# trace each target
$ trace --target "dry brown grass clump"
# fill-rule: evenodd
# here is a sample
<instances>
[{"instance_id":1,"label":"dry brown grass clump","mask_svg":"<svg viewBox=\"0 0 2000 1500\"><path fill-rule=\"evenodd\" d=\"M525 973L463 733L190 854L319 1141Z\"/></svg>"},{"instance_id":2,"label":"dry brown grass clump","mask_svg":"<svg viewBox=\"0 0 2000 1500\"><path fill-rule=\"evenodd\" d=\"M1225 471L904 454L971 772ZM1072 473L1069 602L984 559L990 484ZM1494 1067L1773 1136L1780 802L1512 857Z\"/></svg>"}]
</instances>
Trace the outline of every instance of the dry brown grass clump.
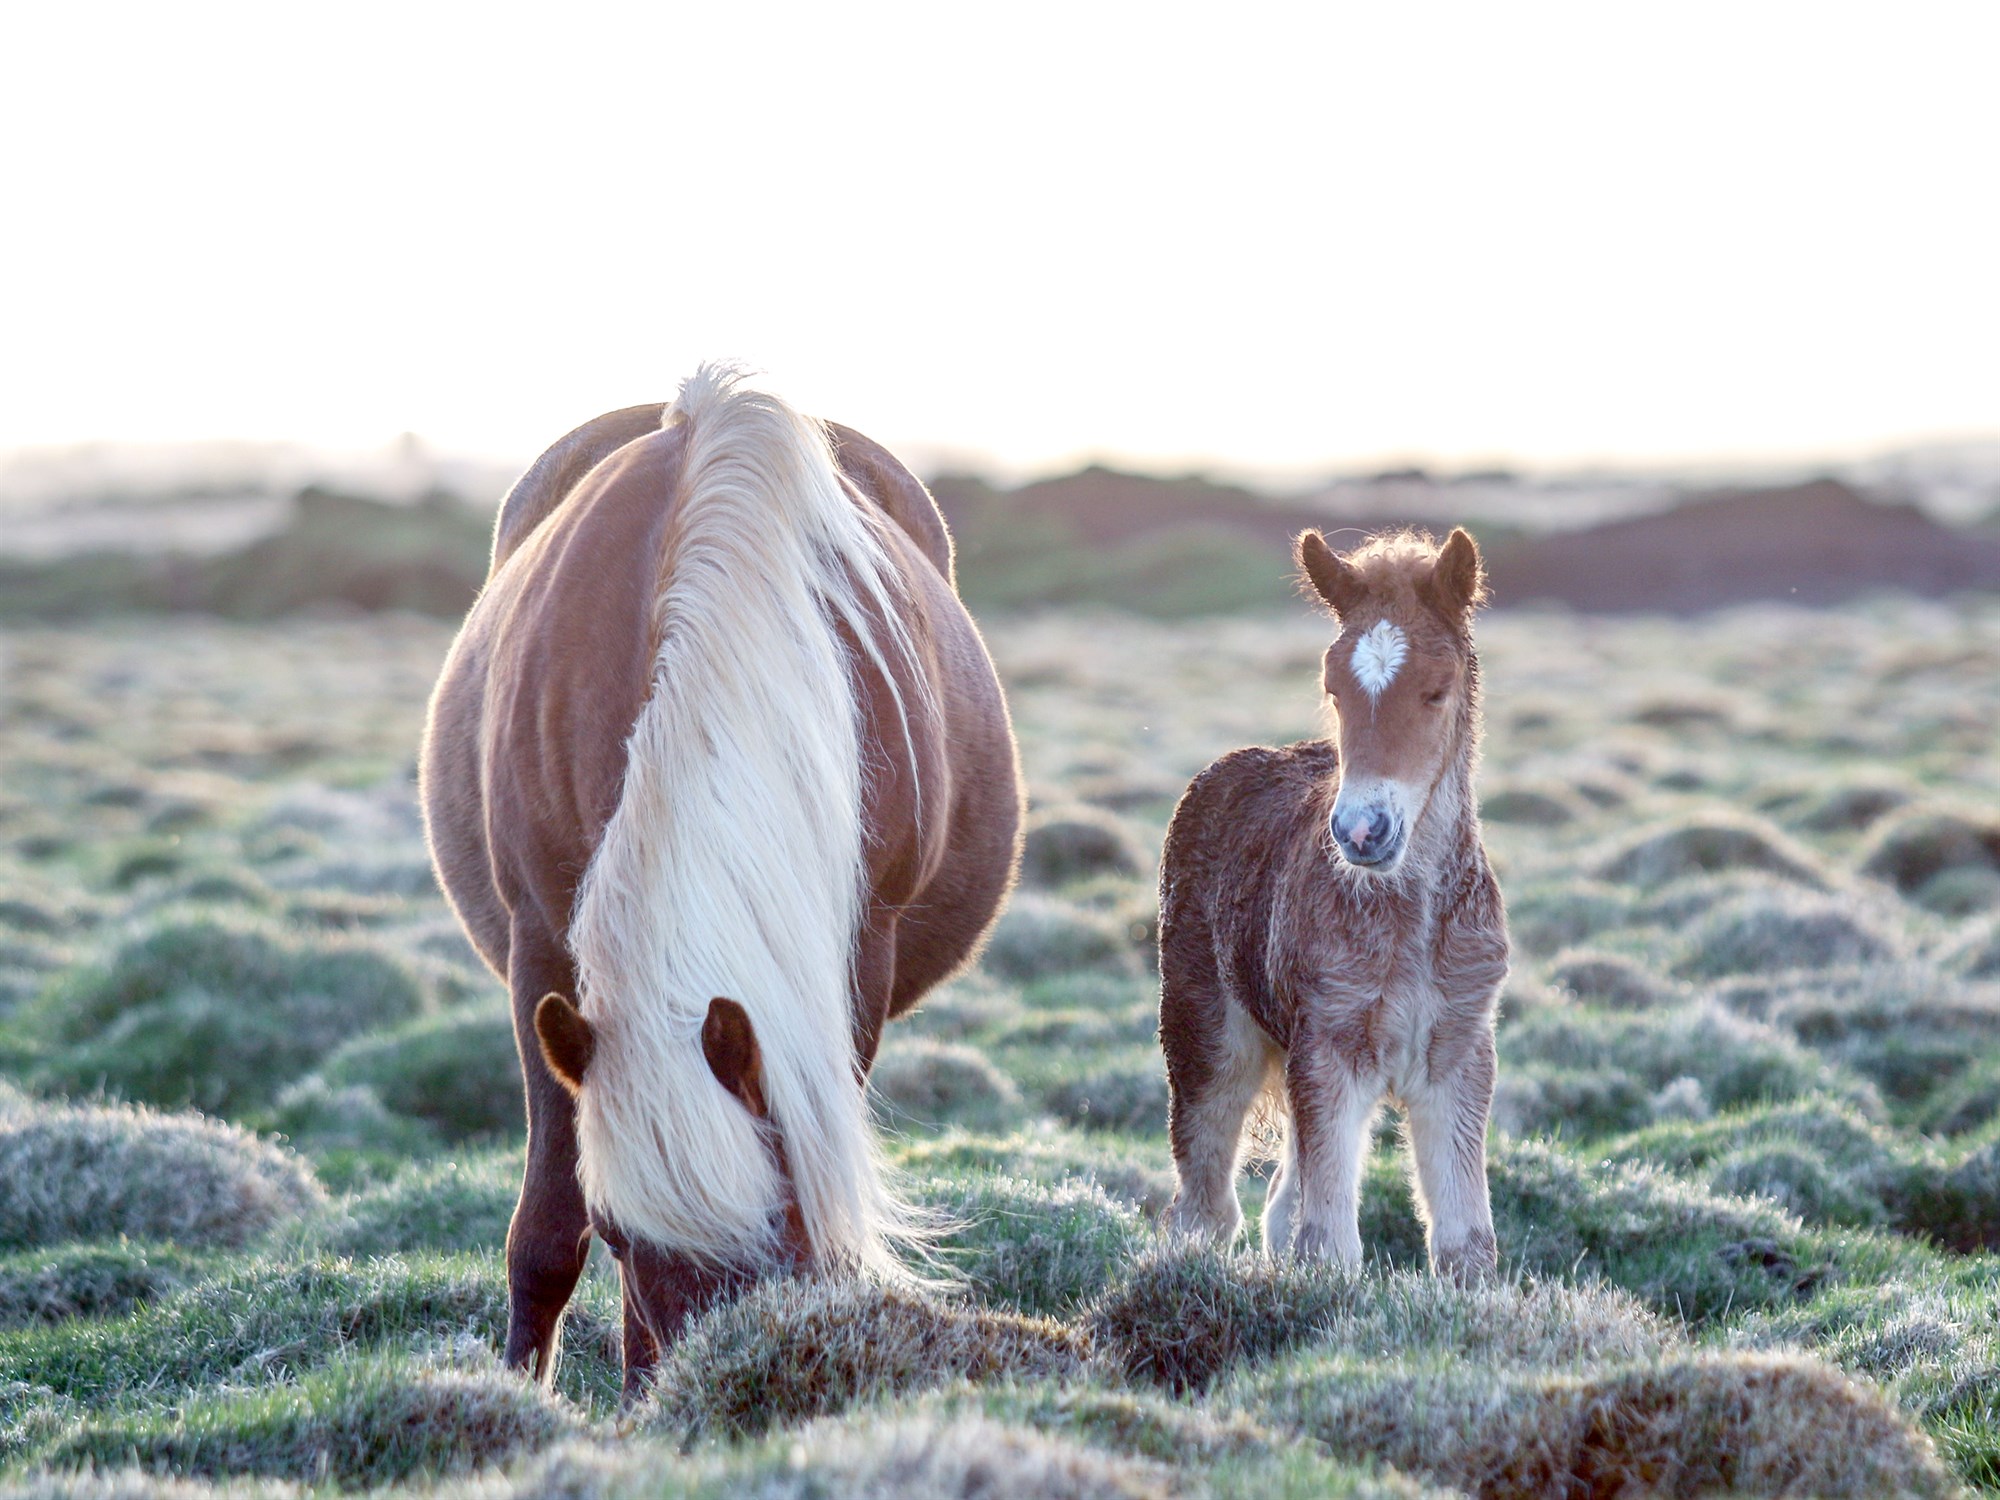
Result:
<instances>
[{"instance_id":1,"label":"dry brown grass clump","mask_svg":"<svg viewBox=\"0 0 2000 1500\"><path fill-rule=\"evenodd\" d=\"M188 1245L242 1246L285 1220L322 1206L326 1196L303 1159L238 1127L194 1115L161 1113L140 1107L64 1107L14 1113L0 1118L0 1247L14 1248L120 1236Z\"/></svg>"},{"instance_id":2,"label":"dry brown grass clump","mask_svg":"<svg viewBox=\"0 0 2000 1500\"><path fill-rule=\"evenodd\" d=\"M1245 1377L1225 1391L1261 1415L1325 1443L1336 1456L1373 1457L1482 1497L1614 1496L1805 1495L1822 1497L1949 1496L1961 1492L1930 1443L1877 1392L1816 1361L1781 1355L1700 1355L1582 1374L1504 1373L1457 1360L1421 1366L1310 1355Z\"/></svg>"},{"instance_id":3,"label":"dry brown grass clump","mask_svg":"<svg viewBox=\"0 0 2000 1500\"><path fill-rule=\"evenodd\" d=\"M758 1435L772 1427L843 1411L857 1402L929 1389L954 1380L1059 1379L1080 1373L1089 1351L1086 1338L1053 1320L967 1307L909 1291L855 1281L823 1282L784 1280L766 1283L693 1324L658 1369L648 1424L688 1438L705 1435Z\"/></svg>"},{"instance_id":4,"label":"dry brown grass clump","mask_svg":"<svg viewBox=\"0 0 2000 1500\"><path fill-rule=\"evenodd\" d=\"M1816 856L1764 821L1727 813L1709 813L1697 819L1657 828L1630 839L1602 861L1596 873L1602 879L1649 887L1689 876L1741 870L1762 871L1820 890L1829 884Z\"/></svg>"}]
</instances>

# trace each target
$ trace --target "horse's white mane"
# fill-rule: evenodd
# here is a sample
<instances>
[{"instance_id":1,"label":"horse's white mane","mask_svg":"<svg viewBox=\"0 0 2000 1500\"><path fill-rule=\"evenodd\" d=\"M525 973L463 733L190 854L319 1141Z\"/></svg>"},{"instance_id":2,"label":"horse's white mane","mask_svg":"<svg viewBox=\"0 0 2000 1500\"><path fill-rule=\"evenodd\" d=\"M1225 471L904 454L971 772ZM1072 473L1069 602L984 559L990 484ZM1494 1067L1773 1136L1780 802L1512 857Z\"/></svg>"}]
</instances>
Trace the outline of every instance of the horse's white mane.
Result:
<instances>
[{"instance_id":1,"label":"horse's white mane","mask_svg":"<svg viewBox=\"0 0 2000 1500\"><path fill-rule=\"evenodd\" d=\"M864 914L863 724L840 624L872 654L907 652L901 592L875 516L844 493L824 429L772 396L743 388L735 371L707 364L690 376L664 420L686 428L685 459L662 573L651 693L628 739L622 797L580 886L569 932L585 1011L598 1040L578 1106L581 1175L587 1198L629 1233L711 1262L752 1262L769 1253L783 1185L755 1121L707 1068L700 1033L712 997L731 997L748 1011L761 1049L765 1095L787 1158L805 1227L819 1260L891 1271L913 1216L886 1188L854 1063L850 998L854 938ZM892 623L886 645L868 616Z\"/></svg>"}]
</instances>

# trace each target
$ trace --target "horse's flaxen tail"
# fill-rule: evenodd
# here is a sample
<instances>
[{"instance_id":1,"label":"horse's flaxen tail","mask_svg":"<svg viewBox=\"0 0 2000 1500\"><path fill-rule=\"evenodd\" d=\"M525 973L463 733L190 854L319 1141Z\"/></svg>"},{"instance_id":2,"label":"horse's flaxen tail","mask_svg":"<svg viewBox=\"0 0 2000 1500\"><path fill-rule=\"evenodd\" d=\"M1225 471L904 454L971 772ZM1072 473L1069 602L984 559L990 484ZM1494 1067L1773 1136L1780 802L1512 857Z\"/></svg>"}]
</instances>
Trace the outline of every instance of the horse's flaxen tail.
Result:
<instances>
[{"instance_id":1,"label":"horse's flaxen tail","mask_svg":"<svg viewBox=\"0 0 2000 1500\"><path fill-rule=\"evenodd\" d=\"M917 1218L887 1187L854 1064L850 998L854 940L865 911L863 723L842 625L871 653L906 653L901 590L875 518L844 494L824 429L771 396L742 388L734 371L704 365L685 383L664 424L686 427L684 464L659 587L652 689L629 738L621 799L580 887L569 936L596 1048L578 1112L581 1168L587 1195L627 1232L712 1262L753 1262L770 1253L782 1185L755 1120L709 1071L701 1031L713 996L738 1000L749 1016L761 1054L765 1099L818 1261L895 1274Z\"/></svg>"}]
</instances>

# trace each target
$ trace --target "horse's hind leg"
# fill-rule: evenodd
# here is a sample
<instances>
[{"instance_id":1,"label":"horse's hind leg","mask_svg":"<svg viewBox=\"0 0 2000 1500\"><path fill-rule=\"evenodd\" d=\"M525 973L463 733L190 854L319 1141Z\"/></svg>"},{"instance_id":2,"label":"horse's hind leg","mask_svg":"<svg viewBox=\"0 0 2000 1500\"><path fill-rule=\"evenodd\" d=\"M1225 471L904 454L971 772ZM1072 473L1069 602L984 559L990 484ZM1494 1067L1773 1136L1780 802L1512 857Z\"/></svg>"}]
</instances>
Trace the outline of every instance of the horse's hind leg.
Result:
<instances>
[{"instance_id":1,"label":"horse's hind leg","mask_svg":"<svg viewBox=\"0 0 2000 1500\"><path fill-rule=\"evenodd\" d=\"M532 1371L544 1385L553 1380L561 1321L586 1262L589 1245L588 1216L578 1176L574 1102L544 1061L533 1021L534 1009L549 992L575 995L575 977L558 944L540 935L527 935L515 924L508 967L516 1034L526 1091L528 1134L527 1162L521 1193L507 1236L509 1311L505 1361L508 1368Z\"/></svg>"},{"instance_id":2,"label":"horse's hind leg","mask_svg":"<svg viewBox=\"0 0 2000 1500\"><path fill-rule=\"evenodd\" d=\"M1296 1230L1299 1189L1299 1168L1296 1131L1287 1118L1284 1140L1280 1149L1279 1161L1268 1186L1261 1228L1261 1242L1265 1256L1272 1258L1291 1252Z\"/></svg>"},{"instance_id":3,"label":"horse's hind leg","mask_svg":"<svg viewBox=\"0 0 2000 1500\"><path fill-rule=\"evenodd\" d=\"M1224 1245L1233 1242L1244 1219L1236 1190L1245 1117L1268 1085L1278 1057L1277 1049L1247 1012L1223 993L1210 965L1176 963L1163 944L1163 981L1160 1034L1166 1057L1170 1091L1170 1136L1179 1185L1166 1222L1177 1231Z\"/></svg>"}]
</instances>

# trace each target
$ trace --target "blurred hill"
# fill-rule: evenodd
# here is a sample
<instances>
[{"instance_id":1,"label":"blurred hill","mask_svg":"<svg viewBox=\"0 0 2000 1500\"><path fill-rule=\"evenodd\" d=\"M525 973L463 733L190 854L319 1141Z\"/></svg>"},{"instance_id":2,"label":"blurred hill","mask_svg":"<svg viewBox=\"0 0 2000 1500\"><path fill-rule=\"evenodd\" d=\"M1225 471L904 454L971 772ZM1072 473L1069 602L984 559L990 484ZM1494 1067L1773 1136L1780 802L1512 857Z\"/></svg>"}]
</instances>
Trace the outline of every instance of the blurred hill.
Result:
<instances>
[{"instance_id":1,"label":"blurred hill","mask_svg":"<svg viewBox=\"0 0 2000 1500\"><path fill-rule=\"evenodd\" d=\"M244 546L215 554L98 549L41 559L0 558L0 620L68 620L103 614L198 611L234 618L269 618L308 608L405 609L455 618L467 609L485 575L490 551L491 516L441 491L401 504L310 487L294 497L281 528ZM131 518L135 529L146 525L143 509Z\"/></svg>"},{"instance_id":2,"label":"blurred hill","mask_svg":"<svg viewBox=\"0 0 2000 1500\"><path fill-rule=\"evenodd\" d=\"M1963 482L1959 510L1982 519L1956 526L1911 503L1831 477L1762 487L1691 489L1644 478L1533 479L1499 472L1440 478L1412 469L1340 481L1288 499L1198 477L1163 478L1095 467L1006 489L978 477L943 475L932 486L957 538L960 590L976 609L1097 604L1168 618L1285 606L1293 595L1290 538L1312 525L1343 547L1378 529L1469 527L1482 540L1498 606L1550 602L1586 611L1688 613L1764 599L1827 604L1882 590L1931 595L2000 588L2000 485ZM441 487L386 497L311 484L286 500L263 493L128 495L79 509L88 519L70 549L50 545L47 525L24 545L0 539L0 620L63 620L110 612L204 611L235 618L267 618L306 608L409 609L454 618L469 605L486 573L492 512Z\"/></svg>"},{"instance_id":3,"label":"blurred hill","mask_svg":"<svg viewBox=\"0 0 2000 1500\"><path fill-rule=\"evenodd\" d=\"M1825 604L1879 591L1937 594L2000 589L2000 524L1949 526L1910 504L1892 502L1831 478L1787 485L1627 497L1627 505L1660 507L1568 531L1534 529L1512 520L1492 492L1518 485L1508 476L1481 476L1471 483L1434 480L1414 471L1336 487L1301 500L1276 502L1239 488L1189 478L1161 480L1096 468L1002 493L975 480L941 479L934 489L959 539L961 589L973 604L1107 603L1167 617L1283 603L1290 593L1289 539L1313 525L1343 548L1378 530L1413 527L1439 534L1465 523L1482 541L1498 606L1551 602L1587 611L1688 613L1766 599Z\"/></svg>"}]
</instances>

